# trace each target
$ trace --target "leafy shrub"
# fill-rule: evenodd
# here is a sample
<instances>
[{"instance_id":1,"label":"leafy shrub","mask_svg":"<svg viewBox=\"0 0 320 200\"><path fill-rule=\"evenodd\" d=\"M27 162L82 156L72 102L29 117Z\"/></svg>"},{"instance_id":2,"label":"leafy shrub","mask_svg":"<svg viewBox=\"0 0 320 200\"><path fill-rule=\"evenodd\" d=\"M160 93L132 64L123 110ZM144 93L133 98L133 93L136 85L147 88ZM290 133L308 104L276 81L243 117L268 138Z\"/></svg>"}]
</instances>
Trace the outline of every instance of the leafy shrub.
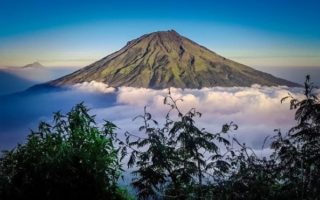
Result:
<instances>
[{"instance_id":1,"label":"leafy shrub","mask_svg":"<svg viewBox=\"0 0 320 200\"><path fill-rule=\"evenodd\" d=\"M294 199L298 200L303 199L307 199L312 200L320 198L320 106L320 102L317 95L314 91L315 87L311 81L309 76L306 77L304 90L305 97L301 99L297 99L290 94L280 101L290 100L290 109L296 110L295 114L295 118L297 125L291 128L285 135L278 129L275 130L276 134L272 139L271 147L274 151L270 158L258 158L254 153L248 154L248 148L239 144L241 147L241 153L233 157L233 163L237 166L229 178L218 184L212 186L216 199Z\"/></svg>"},{"instance_id":2,"label":"leafy shrub","mask_svg":"<svg viewBox=\"0 0 320 200\"><path fill-rule=\"evenodd\" d=\"M291 195L296 199L320 199L320 100L313 90L316 88L310 80L310 76L307 76L305 83L305 98L301 99L297 99L290 95L282 99L282 101L290 99L290 109L295 109L295 120L297 121L297 125L290 129L288 133L284 136L279 129L272 146L275 151L273 157L279 161L276 169L275 169L282 181L282 190Z\"/></svg>"},{"instance_id":3,"label":"leafy shrub","mask_svg":"<svg viewBox=\"0 0 320 200\"><path fill-rule=\"evenodd\" d=\"M58 112L54 114L54 121L53 126L42 121L39 125L38 131L33 132L29 135L26 143L18 146L12 150L4 152L0 162L0 199L46 199L50 200L61 199L122 199L126 194L118 188L117 183L120 173L120 167L117 156L117 152L114 147L113 140L115 136L114 130L116 126L110 122L106 121L102 129L97 127L93 116L88 115L88 109L82 104L78 104L65 116Z\"/></svg>"},{"instance_id":4,"label":"leafy shrub","mask_svg":"<svg viewBox=\"0 0 320 200\"><path fill-rule=\"evenodd\" d=\"M133 175L136 175L131 185L138 190L137 196L141 199L188 199L201 198L205 196L204 191L205 185L207 185L208 179L215 181L226 175L230 166L227 160L228 153L223 153L218 145L222 145L227 151L230 146L227 133L231 128L237 129L236 125L232 123L224 125L219 133L211 133L197 127L195 121L195 117L201 117L201 113L197 112L194 108L190 109L187 113L183 114L178 107L176 103L182 99L173 99L169 90L169 95L164 98L164 104L168 105L170 109L165 118L165 123L163 127L159 126L158 122L154 120L145 107L144 114L136 117L135 119L142 119L143 123L139 130L144 133L141 137L130 133L126 133L126 142L123 142L122 154L122 158L129 154L128 167L134 167ZM177 115L174 120L171 115L174 111Z\"/></svg>"}]
</instances>

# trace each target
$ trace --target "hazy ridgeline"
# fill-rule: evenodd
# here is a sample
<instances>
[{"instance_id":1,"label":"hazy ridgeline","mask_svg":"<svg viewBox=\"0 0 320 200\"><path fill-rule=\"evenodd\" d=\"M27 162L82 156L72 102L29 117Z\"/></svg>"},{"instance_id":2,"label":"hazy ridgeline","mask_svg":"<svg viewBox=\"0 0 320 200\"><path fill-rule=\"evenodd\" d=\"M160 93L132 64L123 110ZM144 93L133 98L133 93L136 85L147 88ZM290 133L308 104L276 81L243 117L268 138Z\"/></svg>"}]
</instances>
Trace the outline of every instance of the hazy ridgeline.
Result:
<instances>
[{"instance_id":1,"label":"hazy ridgeline","mask_svg":"<svg viewBox=\"0 0 320 200\"><path fill-rule=\"evenodd\" d=\"M0 95L6 95L18 92L25 90L34 85L46 82L60 77L70 73L74 71L79 68L57 67L27 68L10 67L12 68L0 68Z\"/></svg>"},{"instance_id":2,"label":"hazy ridgeline","mask_svg":"<svg viewBox=\"0 0 320 200\"><path fill-rule=\"evenodd\" d=\"M303 75L305 74L309 74L312 75L314 84L316 85L320 85L320 79L316 78L320 74L320 70L319 67L305 67L301 66L303 67L254 67L258 70L259 70L275 75L275 76L301 84L303 84L305 80Z\"/></svg>"}]
</instances>

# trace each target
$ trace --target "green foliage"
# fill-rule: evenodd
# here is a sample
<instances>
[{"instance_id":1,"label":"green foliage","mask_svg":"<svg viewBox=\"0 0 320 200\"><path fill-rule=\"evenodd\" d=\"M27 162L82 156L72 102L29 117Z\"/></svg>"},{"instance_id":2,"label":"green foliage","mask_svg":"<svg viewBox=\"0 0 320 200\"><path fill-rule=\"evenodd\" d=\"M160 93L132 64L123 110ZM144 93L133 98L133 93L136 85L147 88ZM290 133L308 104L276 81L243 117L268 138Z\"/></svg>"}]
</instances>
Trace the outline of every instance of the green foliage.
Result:
<instances>
[{"instance_id":1,"label":"green foliage","mask_svg":"<svg viewBox=\"0 0 320 200\"><path fill-rule=\"evenodd\" d=\"M159 199L188 199L201 198L205 195L203 192L205 182L204 177L208 182L208 176L213 180L217 180L227 173L230 165L226 160L228 153L222 154L218 145L222 145L226 149L230 148L230 143L227 137L227 132L232 128L237 129L236 125L232 123L224 125L221 132L213 134L208 132L204 129L199 129L195 123L194 118L202 115L193 108L184 114L178 109L177 102L182 99L174 100L169 91L169 95L164 99L164 103L171 108L166 116L164 127L159 127L158 122L153 119L151 114L144 108L144 115L137 116L135 119L143 119L143 125L138 129L144 133L144 137L137 136L126 132L126 141L122 150L123 158L129 151L129 155L128 167L135 167L133 174L136 176L131 184L138 190L138 196L141 200L150 198ZM175 122L171 116L173 112L177 113Z\"/></svg>"},{"instance_id":2,"label":"green foliage","mask_svg":"<svg viewBox=\"0 0 320 200\"><path fill-rule=\"evenodd\" d=\"M279 160L276 170L283 181L282 190L290 194L290 192L295 199L319 199L320 195L320 102L317 96L314 92L315 87L311 81L310 83L310 76L307 76L305 83L305 98L301 100L295 98L290 95L282 100L290 99L290 109L296 109L295 118L297 121L297 125L290 129L290 130L284 137L279 130L271 147L275 150L274 157Z\"/></svg>"},{"instance_id":3,"label":"green foliage","mask_svg":"<svg viewBox=\"0 0 320 200\"><path fill-rule=\"evenodd\" d=\"M65 116L58 112L54 114L54 121L53 126L42 121L39 125L38 131L33 132L29 135L26 143L18 146L13 150L4 152L0 162L0 199L91 199L124 199L124 192L118 189L117 183L120 173L120 166L117 158L117 154L113 142L115 135L114 130L116 126L110 122L106 122L102 129L98 128L95 123L94 116L90 116L86 107L82 104L78 104Z\"/></svg>"},{"instance_id":4,"label":"green foliage","mask_svg":"<svg viewBox=\"0 0 320 200\"><path fill-rule=\"evenodd\" d=\"M257 157L253 150L245 146L245 144L240 144L237 140L233 140L241 147L236 152L233 157L230 158L232 166L230 176L222 181L216 184L211 185L211 189L216 199L245 199L249 200L262 199L284 199L282 198L278 198L278 184L276 175L274 172L275 161L271 159L270 160L264 159L266 158L261 159Z\"/></svg>"},{"instance_id":5,"label":"green foliage","mask_svg":"<svg viewBox=\"0 0 320 200\"><path fill-rule=\"evenodd\" d=\"M270 158L259 158L253 153L248 153L248 147L237 142L241 148L240 153L236 154L232 159L233 166L237 166L232 171L231 176L224 181L212 186L216 199L304 199L320 199L320 193L320 121L320 103L318 98L314 91L315 88L310 81L310 77L307 76L305 84L305 98L301 99L296 99L291 95L284 97L281 102L290 99L290 109L296 109L295 118L298 124L290 129L288 133L283 135L280 130L276 129L276 134L272 139L271 147L274 151Z\"/></svg>"}]
</instances>

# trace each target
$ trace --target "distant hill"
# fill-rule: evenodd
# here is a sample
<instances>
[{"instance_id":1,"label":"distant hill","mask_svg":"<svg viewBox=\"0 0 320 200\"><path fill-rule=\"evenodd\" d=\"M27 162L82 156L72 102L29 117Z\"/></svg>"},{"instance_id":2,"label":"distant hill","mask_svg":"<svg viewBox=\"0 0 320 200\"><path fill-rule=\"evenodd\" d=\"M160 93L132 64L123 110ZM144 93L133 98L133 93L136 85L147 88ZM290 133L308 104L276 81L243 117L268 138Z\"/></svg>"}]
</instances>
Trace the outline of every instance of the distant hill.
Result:
<instances>
[{"instance_id":1,"label":"distant hill","mask_svg":"<svg viewBox=\"0 0 320 200\"><path fill-rule=\"evenodd\" d=\"M8 94L17 92L25 90L33 85L47 82L53 80L57 78L75 71L75 70L79 68L61 67L45 67L38 62L34 62L34 63L26 65L22 67L10 67L0 68L0 95Z\"/></svg>"},{"instance_id":2,"label":"distant hill","mask_svg":"<svg viewBox=\"0 0 320 200\"><path fill-rule=\"evenodd\" d=\"M127 43L127 45L118 51L112 54L107 56L96 62L73 73L48 83L51 85L60 86L73 84L88 81L96 81L103 82L113 87L126 86L150 88L154 88L158 89L171 87L184 88L197 88L219 86L250 86L253 84L258 84L268 86L276 86L280 85L293 86L298 86L298 84L279 78L225 58L185 37L182 36L173 30L150 33L142 36Z\"/></svg>"},{"instance_id":3,"label":"distant hill","mask_svg":"<svg viewBox=\"0 0 320 200\"><path fill-rule=\"evenodd\" d=\"M36 69L41 69L45 67L38 62L33 62L35 63L28 64L20 68L25 69L27 69L31 68Z\"/></svg>"}]
</instances>

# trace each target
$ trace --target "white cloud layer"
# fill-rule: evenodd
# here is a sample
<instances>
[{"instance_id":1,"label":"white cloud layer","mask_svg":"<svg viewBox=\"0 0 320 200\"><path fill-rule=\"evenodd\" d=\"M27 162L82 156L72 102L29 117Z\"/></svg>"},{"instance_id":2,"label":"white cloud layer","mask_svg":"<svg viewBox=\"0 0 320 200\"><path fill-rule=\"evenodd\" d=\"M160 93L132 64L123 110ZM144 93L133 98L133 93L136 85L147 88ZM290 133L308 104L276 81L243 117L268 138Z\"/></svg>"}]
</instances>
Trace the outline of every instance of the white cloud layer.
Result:
<instances>
[{"instance_id":1,"label":"white cloud layer","mask_svg":"<svg viewBox=\"0 0 320 200\"><path fill-rule=\"evenodd\" d=\"M102 123L103 119L113 121L120 129L119 134L129 131L139 135L138 129L142 122L138 120L132 121L135 116L143 113L143 107L147 106L149 111L158 122L163 122L166 114L170 108L163 104L164 96L168 95L168 89L156 90L143 88L121 87L116 89L102 83L93 81L74 85L70 90L65 90L60 92L37 94L37 93L26 96L13 96L9 98L0 100L0 109L4 112L0 112L0 150L5 146L12 146L23 139L27 133L29 128L35 129L40 120L47 119L51 124L52 112L60 110L65 113L69 111L71 107L78 103L83 102L91 109L91 113L97 116L97 122ZM257 85L250 87L218 87L198 89L184 89L171 88L171 93L174 98L182 98L183 102L178 101L178 105L183 112L187 112L190 108L195 108L204 115L195 121L199 128L204 128L209 131L214 132L220 132L223 124L228 123L232 121L238 125L239 129L230 133L237 137L239 141L243 142L260 151L265 137L275 135L273 130L279 128L284 132L295 125L294 116L294 111L289 110L289 102L280 103L281 98L285 97L289 93L298 98L303 98L303 88L275 87L264 87ZM14 139L10 142L1 143L1 139L2 141L14 136L19 139ZM17 113L23 113L23 115L17 115Z\"/></svg>"},{"instance_id":2,"label":"white cloud layer","mask_svg":"<svg viewBox=\"0 0 320 200\"><path fill-rule=\"evenodd\" d=\"M110 87L106 84L100 82L92 81L90 82L88 82L78 83L72 86L72 88L78 90L88 92L92 92L109 93L114 92L115 90L114 88Z\"/></svg>"},{"instance_id":3,"label":"white cloud layer","mask_svg":"<svg viewBox=\"0 0 320 200\"><path fill-rule=\"evenodd\" d=\"M303 98L302 88L274 87L267 87L256 85L251 87L218 87L198 89L184 89L171 88L171 93L174 98L182 98L183 102L178 103L181 110L185 112L191 108L195 108L203 114L201 118L197 120L198 126L213 132L219 132L223 124L228 123L232 121L239 125L239 129L232 133L240 140L257 149L261 149L264 138L274 134L274 129L279 129L286 131L295 124L294 117L294 111L289 110L289 102L282 103L279 101L290 93L299 98ZM89 91L96 90L97 86L104 88L101 92L112 91L116 96L116 104L110 107L93 109L92 112L97 115L99 119L106 119L111 120L121 128L120 132L126 130L138 133L138 128L141 122L137 121L133 122L132 119L136 116L143 113L143 107L146 106L156 120L162 122L169 107L163 104L164 96L168 95L168 89L156 90L143 88L121 87L115 91L114 88L105 89L109 86L99 83L85 83L85 89Z\"/></svg>"}]
</instances>

